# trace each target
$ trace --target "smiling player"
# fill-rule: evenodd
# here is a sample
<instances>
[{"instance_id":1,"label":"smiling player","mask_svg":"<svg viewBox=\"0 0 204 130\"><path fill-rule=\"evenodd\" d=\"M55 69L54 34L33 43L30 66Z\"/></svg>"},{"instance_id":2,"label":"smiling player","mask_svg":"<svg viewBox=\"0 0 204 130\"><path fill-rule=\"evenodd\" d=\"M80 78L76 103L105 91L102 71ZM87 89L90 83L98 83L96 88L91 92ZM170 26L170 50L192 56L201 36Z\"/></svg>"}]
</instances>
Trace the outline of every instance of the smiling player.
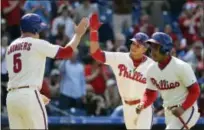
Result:
<instances>
[{"instance_id":1,"label":"smiling player","mask_svg":"<svg viewBox=\"0 0 204 130\"><path fill-rule=\"evenodd\" d=\"M122 100L123 106L125 124L127 129L150 129L152 124L152 110L151 106L147 107L140 115L137 115L135 111L136 106L140 103L140 99L142 96L146 87L146 75L147 69L154 61L144 55L147 49L147 47L144 41L148 40L148 36L146 34L142 33L137 33L131 40L132 42L129 53L115 52L110 52L102 51L99 46L98 39L98 30L100 26L100 23L97 14L93 14L90 19L90 38L91 42L90 47L90 52L92 56L95 60L99 61L102 63L109 65L112 69L116 77L117 82L120 95Z\"/></svg>"},{"instance_id":2,"label":"smiling player","mask_svg":"<svg viewBox=\"0 0 204 130\"><path fill-rule=\"evenodd\" d=\"M137 113L141 112L155 101L157 96L157 91L159 91L163 100L163 106L165 110L166 125L166 129L184 129L182 128L189 129L195 125L199 118L198 107L196 101L198 99L200 91L195 75L190 65L179 59L170 55L171 49L172 51L173 45L172 40L169 35L161 32L157 32L152 35L152 38L147 41L150 45L152 57L157 63L149 67L147 74L147 88L145 92L144 96L140 105L138 105L136 109Z\"/></svg>"}]
</instances>

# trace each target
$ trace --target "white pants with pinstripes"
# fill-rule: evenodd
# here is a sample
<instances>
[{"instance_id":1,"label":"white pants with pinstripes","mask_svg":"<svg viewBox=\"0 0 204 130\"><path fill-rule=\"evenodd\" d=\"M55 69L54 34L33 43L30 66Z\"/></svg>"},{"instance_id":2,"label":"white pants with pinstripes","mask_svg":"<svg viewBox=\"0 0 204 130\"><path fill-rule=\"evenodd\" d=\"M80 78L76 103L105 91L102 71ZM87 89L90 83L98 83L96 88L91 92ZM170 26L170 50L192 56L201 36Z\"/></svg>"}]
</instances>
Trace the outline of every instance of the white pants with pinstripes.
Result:
<instances>
[{"instance_id":1,"label":"white pants with pinstripes","mask_svg":"<svg viewBox=\"0 0 204 130\"><path fill-rule=\"evenodd\" d=\"M187 125L189 129L194 126L197 122L200 116L200 113L198 111L198 107L196 102L193 106L186 110L182 116L181 117L183 120ZM168 109L165 109L165 116L166 126L166 130L171 129L186 129L178 118L173 115Z\"/></svg>"},{"instance_id":2,"label":"white pants with pinstripes","mask_svg":"<svg viewBox=\"0 0 204 130\"><path fill-rule=\"evenodd\" d=\"M138 116L138 114L136 114L136 106L138 105L129 105L124 103L123 106L123 112L125 124L127 129L151 129L152 125L153 117L153 113L152 106L150 106L142 111L141 112ZM136 121L137 119L137 123Z\"/></svg>"},{"instance_id":3,"label":"white pants with pinstripes","mask_svg":"<svg viewBox=\"0 0 204 130\"><path fill-rule=\"evenodd\" d=\"M6 103L7 101L7 106L9 121L9 125L10 129L48 129L47 119L47 115L46 111L45 106L40 95L39 91L31 88L21 88L23 89L10 90L12 91L8 92L7 98Z\"/></svg>"}]
</instances>

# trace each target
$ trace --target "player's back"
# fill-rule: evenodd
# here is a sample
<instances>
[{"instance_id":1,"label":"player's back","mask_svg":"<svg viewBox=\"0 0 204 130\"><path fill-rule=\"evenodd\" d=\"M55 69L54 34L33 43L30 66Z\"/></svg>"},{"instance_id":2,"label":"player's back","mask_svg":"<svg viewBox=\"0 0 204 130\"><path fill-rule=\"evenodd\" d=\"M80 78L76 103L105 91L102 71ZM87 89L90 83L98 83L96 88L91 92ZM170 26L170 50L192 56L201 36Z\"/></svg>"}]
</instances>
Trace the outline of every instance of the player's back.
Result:
<instances>
[{"instance_id":1,"label":"player's back","mask_svg":"<svg viewBox=\"0 0 204 130\"><path fill-rule=\"evenodd\" d=\"M46 55L42 53L44 48L44 50L48 49L50 48L45 48L46 41L29 37L24 37L26 38L19 38L12 42L8 48L7 51L6 55L7 65L9 76L8 89L10 88L14 88L24 86L29 86L38 87L40 88L42 83L44 72L45 67Z\"/></svg>"}]
</instances>

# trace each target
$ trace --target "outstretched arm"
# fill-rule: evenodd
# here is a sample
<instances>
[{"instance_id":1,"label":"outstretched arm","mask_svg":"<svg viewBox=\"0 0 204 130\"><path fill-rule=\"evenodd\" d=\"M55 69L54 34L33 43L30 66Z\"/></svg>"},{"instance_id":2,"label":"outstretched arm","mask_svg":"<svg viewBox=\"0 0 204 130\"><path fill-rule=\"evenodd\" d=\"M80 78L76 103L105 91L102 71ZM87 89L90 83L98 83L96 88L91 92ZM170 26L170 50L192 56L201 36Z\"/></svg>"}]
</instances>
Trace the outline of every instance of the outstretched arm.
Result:
<instances>
[{"instance_id":1,"label":"outstretched arm","mask_svg":"<svg viewBox=\"0 0 204 130\"><path fill-rule=\"evenodd\" d=\"M76 32L75 34L69 43L66 43L68 44L64 47L60 47L56 55L57 60L58 59L62 59L69 58L72 56L73 52L77 47L80 41L82 36L83 36L86 31L88 27L88 24L89 22L87 18L83 18L79 24L76 28Z\"/></svg>"},{"instance_id":2,"label":"outstretched arm","mask_svg":"<svg viewBox=\"0 0 204 130\"><path fill-rule=\"evenodd\" d=\"M105 55L104 53L100 48L98 41L99 37L98 39L98 29L99 29L101 24L99 20L98 16L95 12L94 15L93 13L90 19L90 52L92 57L96 60L103 63L105 62Z\"/></svg>"}]
</instances>

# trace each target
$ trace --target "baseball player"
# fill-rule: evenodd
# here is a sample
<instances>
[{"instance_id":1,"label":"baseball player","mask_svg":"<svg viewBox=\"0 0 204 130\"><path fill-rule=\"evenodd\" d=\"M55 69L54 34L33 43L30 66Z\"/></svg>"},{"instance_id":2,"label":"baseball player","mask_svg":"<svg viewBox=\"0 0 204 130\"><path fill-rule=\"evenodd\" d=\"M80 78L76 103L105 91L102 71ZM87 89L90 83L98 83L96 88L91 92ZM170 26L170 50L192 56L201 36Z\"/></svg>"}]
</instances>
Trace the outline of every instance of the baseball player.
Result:
<instances>
[{"instance_id":1,"label":"baseball player","mask_svg":"<svg viewBox=\"0 0 204 130\"><path fill-rule=\"evenodd\" d=\"M150 129L152 124L152 107L150 106L145 109L140 115L137 115L135 111L136 106L140 103L140 99L142 96L145 90L146 86L146 75L147 69L150 64L154 63L154 61L143 54L146 52L147 48L144 42L148 40L148 36L146 34L142 33L137 33L131 40L132 42L129 53L115 52L110 52L102 51L99 46L98 39L98 30L100 26L100 23L97 14L93 14L90 19L90 42L91 40L90 48L90 52L92 56L94 59L110 66L111 66L112 69L116 77L117 82L119 91L122 101L123 105L124 117L125 124L127 129Z\"/></svg>"},{"instance_id":2,"label":"baseball player","mask_svg":"<svg viewBox=\"0 0 204 130\"><path fill-rule=\"evenodd\" d=\"M76 28L76 32L71 40L65 47L61 47L56 45L51 44L47 41L39 39L39 33L45 29L46 29L46 25L42 21L41 17L38 15L30 13L25 15L21 18L20 23L21 31L22 35L11 43L7 50L6 55L7 65L9 76L8 88L7 103L9 122L10 129L48 129L47 116L46 112L45 105L48 101L45 96L41 96L39 92L41 88L42 83L44 74L46 57L61 59L69 58L78 45L81 38L87 29L89 20L84 17ZM43 100L46 100L44 105Z\"/></svg>"},{"instance_id":3,"label":"baseball player","mask_svg":"<svg viewBox=\"0 0 204 130\"><path fill-rule=\"evenodd\" d=\"M159 64L152 64L149 68L147 74L147 88L145 92L141 103L136 108L137 113L143 112L143 110L154 102L157 96L157 91L159 91L163 100L163 106L165 111L166 123L166 129L189 129L196 124L198 120L200 115L198 111L198 107L196 101L198 99L200 92L199 86L196 79L195 75L190 65L179 59L170 55L170 52L173 47L172 39L166 34L161 32L157 32L152 35L152 38L147 41L150 45L152 58Z\"/></svg>"}]
</instances>

